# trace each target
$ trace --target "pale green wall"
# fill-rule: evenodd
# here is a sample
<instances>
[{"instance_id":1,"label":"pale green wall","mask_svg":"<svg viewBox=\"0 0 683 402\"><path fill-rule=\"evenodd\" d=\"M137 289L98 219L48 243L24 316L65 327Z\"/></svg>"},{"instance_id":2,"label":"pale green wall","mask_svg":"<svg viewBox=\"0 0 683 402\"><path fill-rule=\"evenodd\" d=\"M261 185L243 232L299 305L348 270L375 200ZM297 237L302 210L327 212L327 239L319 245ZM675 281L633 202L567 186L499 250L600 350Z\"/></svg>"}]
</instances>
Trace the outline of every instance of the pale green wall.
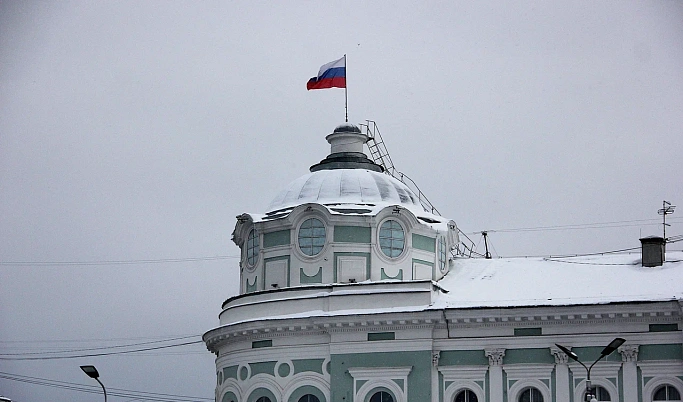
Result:
<instances>
[{"instance_id":1,"label":"pale green wall","mask_svg":"<svg viewBox=\"0 0 683 402\"><path fill-rule=\"evenodd\" d=\"M653 360L669 360L674 359L679 360L683 360L683 348L682 344L662 344L658 345L640 345L638 352L638 361Z\"/></svg>"},{"instance_id":2,"label":"pale green wall","mask_svg":"<svg viewBox=\"0 0 683 402\"><path fill-rule=\"evenodd\" d=\"M424 351L408 352L395 352L365 353L331 355L331 402L348 402L353 400L353 378L348 372L348 368L359 367L376 367L380 373L382 367L402 367L413 366L408 378L408 401L431 401L431 351Z\"/></svg>"},{"instance_id":3,"label":"pale green wall","mask_svg":"<svg viewBox=\"0 0 683 402\"><path fill-rule=\"evenodd\" d=\"M300 360L293 360L292 362L294 366L294 375L302 372L313 372L323 374L322 365L325 359L302 359Z\"/></svg>"},{"instance_id":4,"label":"pale green wall","mask_svg":"<svg viewBox=\"0 0 683 402\"><path fill-rule=\"evenodd\" d=\"M351 226L344 226L340 225L334 227L333 242L352 243L356 243L371 244L371 227Z\"/></svg>"},{"instance_id":5,"label":"pale green wall","mask_svg":"<svg viewBox=\"0 0 683 402\"><path fill-rule=\"evenodd\" d=\"M282 231L277 231L263 234L263 249L282 245L288 245L291 243L290 234L290 230L280 230Z\"/></svg>"},{"instance_id":6,"label":"pale green wall","mask_svg":"<svg viewBox=\"0 0 683 402\"><path fill-rule=\"evenodd\" d=\"M422 250L434 253L435 251L435 239L417 234L412 234L412 246L413 248Z\"/></svg>"},{"instance_id":7,"label":"pale green wall","mask_svg":"<svg viewBox=\"0 0 683 402\"><path fill-rule=\"evenodd\" d=\"M300 272L299 279L301 284L309 284L322 283L322 267L319 267L318 271L315 275L311 276L306 275L303 268L300 268Z\"/></svg>"}]
</instances>

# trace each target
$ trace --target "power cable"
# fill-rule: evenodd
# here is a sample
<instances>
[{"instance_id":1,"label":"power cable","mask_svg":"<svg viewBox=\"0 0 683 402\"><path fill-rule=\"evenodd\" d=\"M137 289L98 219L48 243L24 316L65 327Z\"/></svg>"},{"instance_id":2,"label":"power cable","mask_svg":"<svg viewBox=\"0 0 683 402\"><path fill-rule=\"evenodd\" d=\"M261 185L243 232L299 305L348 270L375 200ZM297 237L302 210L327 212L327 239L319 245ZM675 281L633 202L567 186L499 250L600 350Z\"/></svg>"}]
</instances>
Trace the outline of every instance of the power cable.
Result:
<instances>
[{"instance_id":1,"label":"power cable","mask_svg":"<svg viewBox=\"0 0 683 402\"><path fill-rule=\"evenodd\" d=\"M0 356L0 360L44 360L67 359L86 357L93 357L126 354L146 351L163 349L202 343L204 341L200 340L198 341L194 341L168 345L146 348L142 348L130 350L114 352L85 354L62 356L29 357L6 357Z\"/></svg>"},{"instance_id":2,"label":"power cable","mask_svg":"<svg viewBox=\"0 0 683 402\"><path fill-rule=\"evenodd\" d=\"M496 232L501 233L510 232L523 232L561 230L599 229L604 228L612 228L649 225L660 225L662 224L655 219L644 219L640 220L632 220L590 223L578 224L562 225L542 226L534 227L510 228L487 230L487 232ZM471 234L478 234L482 232L480 231L468 233ZM679 220L683 218L671 218L671 221L675 219Z\"/></svg>"},{"instance_id":3,"label":"power cable","mask_svg":"<svg viewBox=\"0 0 683 402\"><path fill-rule=\"evenodd\" d=\"M193 335L189 336L186 336L153 341L129 344L121 345L116 345L99 347L89 348L73 349L59 350L49 351L35 352L13 353L0 353L0 356L23 356L28 355L51 354L67 353L87 351L112 349L123 348L134 346L148 345L150 344L166 342L184 339L193 338L200 336L201 335Z\"/></svg>"},{"instance_id":4,"label":"power cable","mask_svg":"<svg viewBox=\"0 0 683 402\"><path fill-rule=\"evenodd\" d=\"M139 391L107 387L108 395L120 397L135 398L142 400L164 402L188 402L200 400L207 401L213 401L213 398L200 397L183 395ZM3 372L0 372L0 378L37 385L59 388L89 393L101 393L100 387L75 383L47 379L43 378L27 376Z\"/></svg>"}]
</instances>

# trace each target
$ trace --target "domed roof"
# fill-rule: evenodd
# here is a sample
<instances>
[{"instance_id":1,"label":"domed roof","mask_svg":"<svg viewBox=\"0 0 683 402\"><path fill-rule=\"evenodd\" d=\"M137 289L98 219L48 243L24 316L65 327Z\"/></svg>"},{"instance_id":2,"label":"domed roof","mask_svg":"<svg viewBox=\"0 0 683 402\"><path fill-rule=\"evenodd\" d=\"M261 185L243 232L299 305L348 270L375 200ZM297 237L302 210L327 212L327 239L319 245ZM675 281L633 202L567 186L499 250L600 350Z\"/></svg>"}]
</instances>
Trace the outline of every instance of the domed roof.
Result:
<instances>
[{"instance_id":1,"label":"domed roof","mask_svg":"<svg viewBox=\"0 0 683 402\"><path fill-rule=\"evenodd\" d=\"M339 125L335 128L333 132L335 133L344 132L350 132L361 133L361 131L359 127L353 124L349 123L344 123Z\"/></svg>"},{"instance_id":2,"label":"domed roof","mask_svg":"<svg viewBox=\"0 0 683 402\"><path fill-rule=\"evenodd\" d=\"M333 170L319 170L303 176L293 181L275 197L268 207L269 212L293 207L307 203L330 204L350 204L401 205L411 209L424 210L417 196L404 184L398 180L386 174L364 169L335 169Z\"/></svg>"}]
</instances>

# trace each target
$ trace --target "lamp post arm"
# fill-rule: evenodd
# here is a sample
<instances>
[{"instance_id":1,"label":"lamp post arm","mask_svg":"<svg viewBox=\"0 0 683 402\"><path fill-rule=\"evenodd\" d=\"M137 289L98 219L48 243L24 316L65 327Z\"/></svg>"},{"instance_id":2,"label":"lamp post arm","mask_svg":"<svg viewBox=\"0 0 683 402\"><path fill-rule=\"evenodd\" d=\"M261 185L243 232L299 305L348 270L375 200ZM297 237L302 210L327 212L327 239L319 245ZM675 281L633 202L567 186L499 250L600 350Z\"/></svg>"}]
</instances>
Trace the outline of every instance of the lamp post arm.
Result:
<instances>
[{"instance_id":1,"label":"lamp post arm","mask_svg":"<svg viewBox=\"0 0 683 402\"><path fill-rule=\"evenodd\" d=\"M588 374L587 372L588 380L590 380L590 372L593 366L605 357L606 356L602 355L588 368L587 367ZM585 365L584 366L585 368Z\"/></svg>"},{"instance_id":2,"label":"lamp post arm","mask_svg":"<svg viewBox=\"0 0 683 402\"><path fill-rule=\"evenodd\" d=\"M103 390L104 396L104 401L107 402L107 395L106 390L104 386L100 380L98 379L100 378L95 378L95 379L101 386Z\"/></svg>"}]
</instances>

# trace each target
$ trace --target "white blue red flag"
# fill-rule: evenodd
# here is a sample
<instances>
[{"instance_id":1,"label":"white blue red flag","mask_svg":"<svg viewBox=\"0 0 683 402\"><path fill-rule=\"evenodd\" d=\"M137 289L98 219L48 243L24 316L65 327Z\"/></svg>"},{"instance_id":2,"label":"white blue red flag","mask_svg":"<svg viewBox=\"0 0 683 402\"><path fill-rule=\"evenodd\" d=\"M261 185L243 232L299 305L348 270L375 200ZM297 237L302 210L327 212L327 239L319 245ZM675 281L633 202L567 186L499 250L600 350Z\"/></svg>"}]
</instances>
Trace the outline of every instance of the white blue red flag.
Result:
<instances>
[{"instance_id":1,"label":"white blue red flag","mask_svg":"<svg viewBox=\"0 0 683 402\"><path fill-rule=\"evenodd\" d=\"M344 57L326 64L321 67L317 76L310 79L307 84L307 90L318 89L323 89L335 87L340 88L346 88L346 55Z\"/></svg>"}]
</instances>

